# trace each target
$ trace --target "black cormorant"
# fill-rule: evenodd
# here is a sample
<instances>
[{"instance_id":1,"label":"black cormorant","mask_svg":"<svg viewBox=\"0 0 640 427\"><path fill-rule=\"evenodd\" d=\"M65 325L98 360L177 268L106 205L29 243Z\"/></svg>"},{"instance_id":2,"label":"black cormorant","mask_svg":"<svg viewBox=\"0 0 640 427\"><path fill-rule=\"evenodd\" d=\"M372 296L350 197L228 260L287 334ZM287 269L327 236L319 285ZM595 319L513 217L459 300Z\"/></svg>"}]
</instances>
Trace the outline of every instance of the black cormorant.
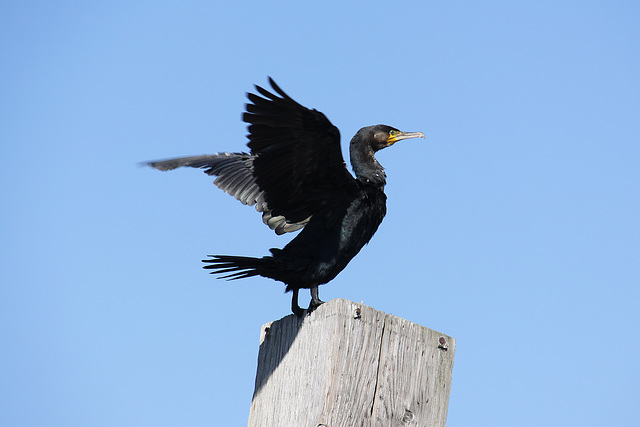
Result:
<instances>
[{"instance_id":1,"label":"black cormorant","mask_svg":"<svg viewBox=\"0 0 640 427\"><path fill-rule=\"evenodd\" d=\"M339 130L319 111L306 108L290 98L270 77L269 81L276 95L256 85L257 94L249 93L243 120L248 124L249 153L226 153L178 158L146 163L154 168L165 171L184 166L205 169L205 173L216 177L214 184L246 205L255 206L262 215L264 223L279 234L303 230L282 249L270 249L271 255L260 258L211 254L204 268L223 274L223 278L238 279L258 275L286 283L286 291L293 291L292 312L300 317L305 312L298 305L299 288L309 288L311 293L310 312L322 303L318 296L318 286L327 283L337 275L373 236L386 213L385 171L373 154L400 140L425 136L420 132L402 132L391 126L377 125L361 128L350 142L350 157L356 179L347 170L341 151Z\"/></svg>"}]
</instances>

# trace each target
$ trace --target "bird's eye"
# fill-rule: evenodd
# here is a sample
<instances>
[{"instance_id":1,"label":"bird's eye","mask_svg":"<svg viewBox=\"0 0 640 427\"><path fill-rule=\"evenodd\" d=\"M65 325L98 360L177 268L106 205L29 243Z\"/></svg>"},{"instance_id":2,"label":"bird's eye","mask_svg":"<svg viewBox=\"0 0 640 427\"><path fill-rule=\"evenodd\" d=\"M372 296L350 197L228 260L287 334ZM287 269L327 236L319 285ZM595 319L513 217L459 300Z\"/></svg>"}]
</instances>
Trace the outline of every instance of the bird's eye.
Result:
<instances>
[{"instance_id":1,"label":"bird's eye","mask_svg":"<svg viewBox=\"0 0 640 427\"><path fill-rule=\"evenodd\" d=\"M389 135L393 137L394 136L397 134L397 131L393 130L392 129L389 133Z\"/></svg>"}]
</instances>

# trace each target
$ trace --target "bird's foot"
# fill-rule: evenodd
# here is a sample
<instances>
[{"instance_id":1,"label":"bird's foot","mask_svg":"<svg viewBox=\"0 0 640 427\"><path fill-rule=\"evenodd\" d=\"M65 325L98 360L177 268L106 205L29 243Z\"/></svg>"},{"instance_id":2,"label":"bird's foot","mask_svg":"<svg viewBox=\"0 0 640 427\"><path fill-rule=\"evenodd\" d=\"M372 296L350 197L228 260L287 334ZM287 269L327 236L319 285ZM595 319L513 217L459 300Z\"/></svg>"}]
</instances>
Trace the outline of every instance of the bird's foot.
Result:
<instances>
[{"instance_id":1,"label":"bird's foot","mask_svg":"<svg viewBox=\"0 0 640 427\"><path fill-rule=\"evenodd\" d=\"M321 305L325 302L319 299L315 300L312 299L309 306L308 311L307 309L308 314L310 314Z\"/></svg>"},{"instance_id":2,"label":"bird's foot","mask_svg":"<svg viewBox=\"0 0 640 427\"><path fill-rule=\"evenodd\" d=\"M318 294L318 285L310 287L311 301L308 310L308 314L310 314L317 308L322 304L325 302L321 300L320 301Z\"/></svg>"},{"instance_id":3,"label":"bird's foot","mask_svg":"<svg viewBox=\"0 0 640 427\"><path fill-rule=\"evenodd\" d=\"M292 305L292 311L295 316L299 318L303 318L307 310L305 310L298 306L293 307Z\"/></svg>"}]
</instances>

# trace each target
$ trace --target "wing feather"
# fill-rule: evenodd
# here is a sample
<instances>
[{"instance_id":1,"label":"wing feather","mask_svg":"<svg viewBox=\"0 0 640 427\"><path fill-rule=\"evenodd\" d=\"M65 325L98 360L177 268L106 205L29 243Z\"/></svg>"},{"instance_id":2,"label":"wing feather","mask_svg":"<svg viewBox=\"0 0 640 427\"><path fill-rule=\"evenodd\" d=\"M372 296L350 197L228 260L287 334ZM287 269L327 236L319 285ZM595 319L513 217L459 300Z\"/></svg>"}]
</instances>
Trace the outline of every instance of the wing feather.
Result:
<instances>
[{"instance_id":1,"label":"wing feather","mask_svg":"<svg viewBox=\"0 0 640 427\"><path fill-rule=\"evenodd\" d=\"M162 171L172 170L184 166L198 168L203 168L208 175L215 176L214 184L221 189L234 197L245 205L254 206L258 212L270 219L263 222L278 234L295 231L304 227L308 221L298 222L291 222L282 216L272 219L271 211L266 203L265 194L257 184L253 171L253 162L256 156L246 153L220 153L212 155L193 156L150 162L146 164Z\"/></svg>"},{"instance_id":2,"label":"wing feather","mask_svg":"<svg viewBox=\"0 0 640 427\"><path fill-rule=\"evenodd\" d=\"M289 97L273 80L268 78L274 93L256 85L257 94L247 93L249 101L242 119L248 124L250 153L220 153L212 155L193 156L146 163L159 170L170 170L184 166L205 169L205 173L216 177L214 184L244 204L252 206L263 215L263 221L278 234L295 231L305 226L315 214L331 208L346 208L359 191L356 181L346 168L340 147L340 135L338 130L320 111L306 108Z\"/></svg>"},{"instance_id":3,"label":"wing feather","mask_svg":"<svg viewBox=\"0 0 640 427\"><path fill-rule=\"evenodd\" d=\"M273 218L282 216L290 223L302 223L319 211L338 205L345 206L354 196L357 191L357 185L352 175L347 171L340 147L340 135L338 130L321 112L304 107L288 96L273 80L269 79L275 94L257 85L256 90L261 96L254 94L248 94L249 103L242 119L249 124L248 146L256 157L254 163L254 173L258 185L263 192Z\"/></svg>"}]
</instances>

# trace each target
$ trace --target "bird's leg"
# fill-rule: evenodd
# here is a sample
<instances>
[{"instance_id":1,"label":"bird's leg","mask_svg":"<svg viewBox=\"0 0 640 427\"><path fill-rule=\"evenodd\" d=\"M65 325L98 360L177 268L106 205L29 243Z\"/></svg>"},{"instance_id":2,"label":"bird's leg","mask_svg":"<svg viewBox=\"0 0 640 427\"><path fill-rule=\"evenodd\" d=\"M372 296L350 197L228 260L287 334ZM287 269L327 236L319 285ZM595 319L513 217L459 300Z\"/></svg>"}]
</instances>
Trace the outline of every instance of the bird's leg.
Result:
<instances>
[{"instance_id":1,"label":"bird's leg","mask_svg":"<svg viewBox=\"0 0 640 427\"><path fill-rule=\"evenodd\" d=\"M292 290L293 294L292 299L292 303L291 307L293 314L297 316L298 317L303 317L304 313L304 310L300 307L298 303L298 299L299 289L298 290L297 288Z\"/></svg>"},{"instance_id":2,"label":"bird's leg","mask_svg":"<svg viewBox=\"0 0 640 427\"><path fill-rule=\"evenodd\" d=\"M310 289L311 297L311 301L308 310L309 314L322 304L325 302L321 300L320 301L318 294L318 286L316 285L317 286L312 286Z\"/></svg>"}]
</instances>

